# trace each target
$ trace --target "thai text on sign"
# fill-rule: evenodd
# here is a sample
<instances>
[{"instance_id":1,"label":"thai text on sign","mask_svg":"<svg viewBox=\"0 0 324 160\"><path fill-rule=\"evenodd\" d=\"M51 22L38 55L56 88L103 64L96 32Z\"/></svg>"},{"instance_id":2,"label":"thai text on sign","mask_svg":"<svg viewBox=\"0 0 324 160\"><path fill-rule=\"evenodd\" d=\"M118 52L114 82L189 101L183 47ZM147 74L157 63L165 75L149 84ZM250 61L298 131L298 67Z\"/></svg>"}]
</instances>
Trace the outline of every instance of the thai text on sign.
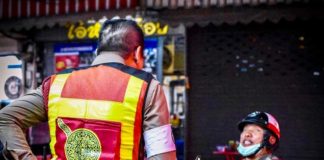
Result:
<instances>
[{"instance_id":1,"label":"thai text on sign","mask_svg":"<svg viewBox=\"0 0 324 160\"><path fill-rule=\"evenodd\" d=\"M68 33L67 35L69 40L78 39L95 39L99 38L99 32L101 27L101 23L97 22L91 25L87 25L82 21L80 21L76 24L67 24L68 29ZM166 35L168 32L169 26L167 25L162 25L158 22L149 21L144 23L143 18L136 18L135 20L142 29L144 33L145 36L162 35Z\"/></svg>"}]
</instances>

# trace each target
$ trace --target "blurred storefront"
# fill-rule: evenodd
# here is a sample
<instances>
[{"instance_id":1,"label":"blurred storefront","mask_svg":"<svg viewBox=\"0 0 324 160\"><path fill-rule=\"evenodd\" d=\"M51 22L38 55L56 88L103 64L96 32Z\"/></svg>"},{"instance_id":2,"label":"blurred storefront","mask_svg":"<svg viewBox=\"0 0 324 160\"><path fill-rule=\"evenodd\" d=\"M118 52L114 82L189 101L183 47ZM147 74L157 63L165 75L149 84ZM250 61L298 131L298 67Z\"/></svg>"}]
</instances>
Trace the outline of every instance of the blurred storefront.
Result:
<instances>
[{"instance_id":1,"label":"blurred storefront","mask_svg":"<svg viewBox=\"0 0 324 160\"><path fill-rule=\"evenodd\" d=\"M29 61L35 67L29 67L36 77L36 81L39 85L43 78L66 68L87 66L91 63L95 55L96 42L100 25L100 20L116 18L128 18L136 20L145 32L145 70L154 74L164 86L170 106L171 120L175 137L178 143L178 159L194 159L198 154L204 159L212 159L216 156L211 154L217 144L225 144L229 141L238 140L238 133L235 125L239 119L254 110L260 110L269 111L283 121L282 126L288 128L292 124L301 130L303 126L312 126L308 123L293 124L286 115L289 111L290 117L300 117L300 114L307 113L307 116L302 116L300 121L307 122L307 117L313 117L315 121L319 121L324 111L320 107L323 86L319 83L322 79L323 71L320 42L323 36L323 1L293 0L92 0L30 0L12 1L0 0L1 14L0 31L19 41L21 53L36 53L36 57ZM300 138L301 134L296 134L294 130L283 129L283 134L290 138L283 138L282 152L278 154L285 159L321 159L319 146L304 154L300 147L293 147L302 145L292 140ZM309 146L317 146L315 141L323 142L314 136L309 142ZM314 116L307 108L320 111ZM324 131L324 127L316 125L316 130ZM282 88L286 88L284 96L279 92ZM296 101L293 95L300 97L300 101ZM186 143L183 147L183 138ZM298 154L294 156L296 149ZM309 102L310 106L304 103Z\"/></svg>"},{"instance_id":2,"label":"blurred storefront","mask_svg":"<svg viewBox=\"0 0 324 160\"><path fill-rule=\"evenodd\" d=\"M18 55L17 50L18 52L18 42L14 39L9 38L0 33L0 67L1 73L5 73L6 74L1 74L0 80L0 84L1 88L3 88L0 92L0 109L9 103L14 99L18 98L22 93L23 95L22 87L23 83L22 74L23 74L22 69L22 63L20 59L21 58L16 55Z\"/></svg>"},{"instance_id":3,"label":"blurred storefront","mask_svg":"<svg viewBox=\"0 0 324 160\"><path fill-rule=\"evenodd\" d=\"M0 31L6 35L18 41L17 51L22 57L27 66L24 70L33 80L25 83L33 83L29 89L39 86L44 78L50 75L71 67L84 67L91 64L95 56L100 27L102 22L107 19L123 18L135 20L143 30L145 35L145 50L144 48L145 59L144 70L152 73L164 86L170 105L171 114L174 114L178 110L182 112L182 118L184 118L185 89L182 87L179 91L179 85L172 85L173 81L184 80L185 34L185 28L183 25L171 26L164 21L160 21L155 12L148 14L143 9L143 2L136 0L57 0L53 1L43 0L12 1L0 0ZM36 154L40 155L48 151L47 145L49 140L46 124L42 124L29 130L28 135L29 142ZM174 107L177 103L179 109L175 110ZM176 124L175 129L181 126ZM181 131L183 137L184 132Z\"/></svg>"},{"instance_id":4,"label":"blurred storefront","mask_svg":"<svg viewBox=\"0 0 324 160\"><path fill-rule=\"evenodd\" d=\"M21 51L26 48L27 42L35 42L38 58L46 65L38 68L42 68L40 79L65 68L86 65L82 63L90 64L96 47L96 42L100 28L100 21L107 19L119 18L134 19L142 28L146 37L145 42L148 47L145 51L147 55L145 66L147 71L151 72L156 75L159 80L162 81L163 73L163 52L167 50L166 65L165 73L172 74L177 67L183 69L183 63L176 67L174 57L184 57L184 49L183 45L185 38L185 29L182 25L176 26L170 26L164 21L160 21L155 12L147 14L144 1L134 0L98 0L94 1L86 0L58 0L52 1L44 0L10 1L0 0L1 7L0 17L1 21L0 26L0 31L9 35L13 38L20 39ZM174 49L178 45L179 39L181 39L182 50L180 56L176 56ZM78 49L90 49L82 52ZM66 62L61 60L65 58ZM88 57L79 59L84 56ZM181 60L176 61L181 63Z\"/></svg>"}]
</instances>

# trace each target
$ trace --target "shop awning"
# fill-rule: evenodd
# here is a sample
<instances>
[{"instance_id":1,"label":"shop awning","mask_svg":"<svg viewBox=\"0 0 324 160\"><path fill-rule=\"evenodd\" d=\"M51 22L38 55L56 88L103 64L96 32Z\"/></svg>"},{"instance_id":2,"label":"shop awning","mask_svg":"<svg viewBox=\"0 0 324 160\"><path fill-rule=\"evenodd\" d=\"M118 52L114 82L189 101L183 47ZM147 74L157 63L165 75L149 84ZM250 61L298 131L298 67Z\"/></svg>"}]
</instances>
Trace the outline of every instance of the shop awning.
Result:
<instances>
[{"instance_id":1,"label":"shop awning","mask_svg":"<svg viewBox=\"0 0 324 160\"><path fill-rule=\"evenodd\" d=\"M231 25L239 24L260 23L268 22L277 23L283 20L284 21L307 20L311 18L324 19L323 13L324 5L324 0L311 1L307 0L146 0L145 3L147 10L154 12L159 12L159 19L162 21L167 23L172 26L176 26L180 23L186 26L191 26L197 24L200 26L204 26L209 24L220 25L226 24Z\"/></svg>"},{"instance_id":2,"label":"shop awning","mask_svg":"<svg viewBox=\"0 0 324 160\"><path fill-rule=\"evenodd\" d=\"M284 4L301 3L305 3L310 1L308 0L170 0L146 0L146 4L147 8L157 9L166 8L172 9L183 8L203 8L216 7L223 8L221 7L242 6L250 6L267 5Z\"/></svg>"},{"instance_id":3,"label":"shop awning","mask_svg":"<svg viewBox=\"0 0 324 160\"><path fill-rule=\"evenodd\" d=\"M306 21L311 19L318 20L324 20L323 12L323 8L319 7L310 8L310 7L288 7L270 7L266 8L256 7L250 7L231 9L233 8L225 8L216 10L211 8L201 9L196 9L188 10L190 9L180 10L168 10L161 13L159 17L160 21L165 22L171 26L178 26L179 24L183 24L186 26L190 26L194 25L205 26L211 24L213 24L217 26L226 24L227 25L232 25L241 24L246 25L252 23L262 24L266 22L277 23L284 21L290 22L298 20Z\"/></svg>"},{"instance_id":4,"label":"shop awning","mask_svg":"<svg viewBox=\"0 0 324 160\"><path fill-rule=\"evenodd\" d=\"M113 10L126 9L135 8L138 4L138 0L0 0L0 19L13 19L22 18L39 17L60 15L64 15L81 13L90 12L102 11Z\"/></svg>"},{"instance_id":5,"label":"shop awning","mask_svg":"<svg viewBox=\"0 0 324 160\"><path fill-rule=\"evenodd\" d=\"M28 30L34 28L41 29L45 27L64 26L69 23L75 23L81 20L83 21L92 20L96 21L104 17L109 19L116 16L123 17L130 15L134 15L136 11L135 7L136 8L139 4L139 0L0 0L0 32L6 32Z\"/></svg>"},{"instance_id":6,"label":"shop awning","mask_svg":"<svg viewBox=\"0 0 324 160\"><path fill-rule=\"evenodd\" d=\"M109 19L116 16L123 17L130 15L134 16L138 14L145 16L157 18L163 23L175 26L182 24L189 26L196 24L201 25L207 25L211 23L217 25L227 24L234 25L238 23L247 24L252 22L261 23L268 21L276 23L282 20L294 21L295 19L324 18L323 13L324 0L311 1L307 0L0 0L0 32L6 32L28 30L35 28L40 29L46 27L50 28L56 25L63 26L69 23L75 23L79 21L94 20L96 21L104 17ZM137 10L135 6L141 6L142 10Z\"/></svg>"}]
</instances>

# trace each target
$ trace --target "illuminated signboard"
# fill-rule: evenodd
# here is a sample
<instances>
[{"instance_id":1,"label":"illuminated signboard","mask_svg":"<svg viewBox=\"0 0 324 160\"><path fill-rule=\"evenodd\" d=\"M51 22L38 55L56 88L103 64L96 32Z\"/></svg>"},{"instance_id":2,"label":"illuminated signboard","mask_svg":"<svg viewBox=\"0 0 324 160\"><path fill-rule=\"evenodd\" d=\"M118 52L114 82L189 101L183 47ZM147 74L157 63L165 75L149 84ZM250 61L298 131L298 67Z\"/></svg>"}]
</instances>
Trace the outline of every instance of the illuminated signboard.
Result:
<instances>
[{"instance_id":1,"label":"illuminated signboard","mask_svg":"<svg viewBox=\"0 0 324 160\"><path fill-rule=\"evenodd\" d=\"M141 18L136 18L135 20L137 23L142 29L145 35L145 36L160 35L166 35L168 32L169 26L167 25L162 26L159 22L147 21L149 22L144 22L143 18L139 17Z\"/></svg>"},{"instance_id":2,"label":"illuminated signboard","mask_svg":"<svg viewBox=\"0 0 324 160\"><path fill-rule=\"evenodd\" d=\"M68 33L67 37L71 40L76 39L96 39L99 37L99 33L101 25L99 22L89 25L85 25L87 24L82 21L80 21L76 24L69 24L67 25L68 29ZM136 18L135 20L137 23L142 29L145 35L145 36L162 35L166 35L168 32L169 26L167 25L162 25L158 22L149 21L145 22L144 22L143 18Z\"/></svg>"},{"instance_id":3,"label":"illuminated signboard","mask_svg":"<svg viewBox=\"0 0 324 160\"><path fill-rule=\"evenodd\" d=\"M90 66L93 61L95 56L95 52L97 45L96 43L58 43L54 45L55 65L55 72L59 72L65 69L71 68L84 67Z\"/></svg>"},{"instance_id":4,"label":"illuminated signboard","mask_svg":"<svg viewBox=\"0 0 324 160\"><path fill-rule=\"evenodd\" d=\"M68 27L68 39L72 40L75 39L83 39L87 38L92 39L97 39L99 37L99 33L100 29L101 26L99 22L97 22L94 24L89 26L85 26L83 21L79 21L79 23L77 25L73 24L69 24Z\"/></svg>"},{"instance_id":5,"label":"illuminated signboard","mask_svg":"<svg viewBox=\"0 0 324 160\"><path fill-rule=\"evenodd\" d=\"M157 74L157 70L158 64L157 65L158 57L158 38L154 37L144 38L145 47L144 50L144 57L145 57L143 70L144 70L151 73L156 75Z\"/></svg>"}]
</instances>

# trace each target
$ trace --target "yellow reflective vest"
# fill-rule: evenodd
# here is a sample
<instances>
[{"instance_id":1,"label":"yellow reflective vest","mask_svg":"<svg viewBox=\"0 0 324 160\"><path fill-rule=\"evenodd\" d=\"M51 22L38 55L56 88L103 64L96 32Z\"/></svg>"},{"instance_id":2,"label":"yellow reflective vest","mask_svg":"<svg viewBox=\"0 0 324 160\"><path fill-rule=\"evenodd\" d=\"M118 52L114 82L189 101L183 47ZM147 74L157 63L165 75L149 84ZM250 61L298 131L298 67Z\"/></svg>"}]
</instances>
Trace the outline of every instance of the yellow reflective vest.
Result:
<instances>
[{"instance_id":1,"label":"yellow reflective vest","mask_svg":"<svg viewBox=\"0 0 324 160\"><path fill-rule=\"evenodd\" d=\"M142 159L143 155L142 130L143 114L145 99L149 84L152 79L152 75L145 72L124 65L119 63L109 63L80 69L72 69L64 71L51 77L43 83L43 90L48 116L48 121L50 129L50 147L53 158L62 160L69 159L73 160L77 159L92 160L105 159L112 160L127 159L131 160Z\"/></svg>"}]
</instances>

